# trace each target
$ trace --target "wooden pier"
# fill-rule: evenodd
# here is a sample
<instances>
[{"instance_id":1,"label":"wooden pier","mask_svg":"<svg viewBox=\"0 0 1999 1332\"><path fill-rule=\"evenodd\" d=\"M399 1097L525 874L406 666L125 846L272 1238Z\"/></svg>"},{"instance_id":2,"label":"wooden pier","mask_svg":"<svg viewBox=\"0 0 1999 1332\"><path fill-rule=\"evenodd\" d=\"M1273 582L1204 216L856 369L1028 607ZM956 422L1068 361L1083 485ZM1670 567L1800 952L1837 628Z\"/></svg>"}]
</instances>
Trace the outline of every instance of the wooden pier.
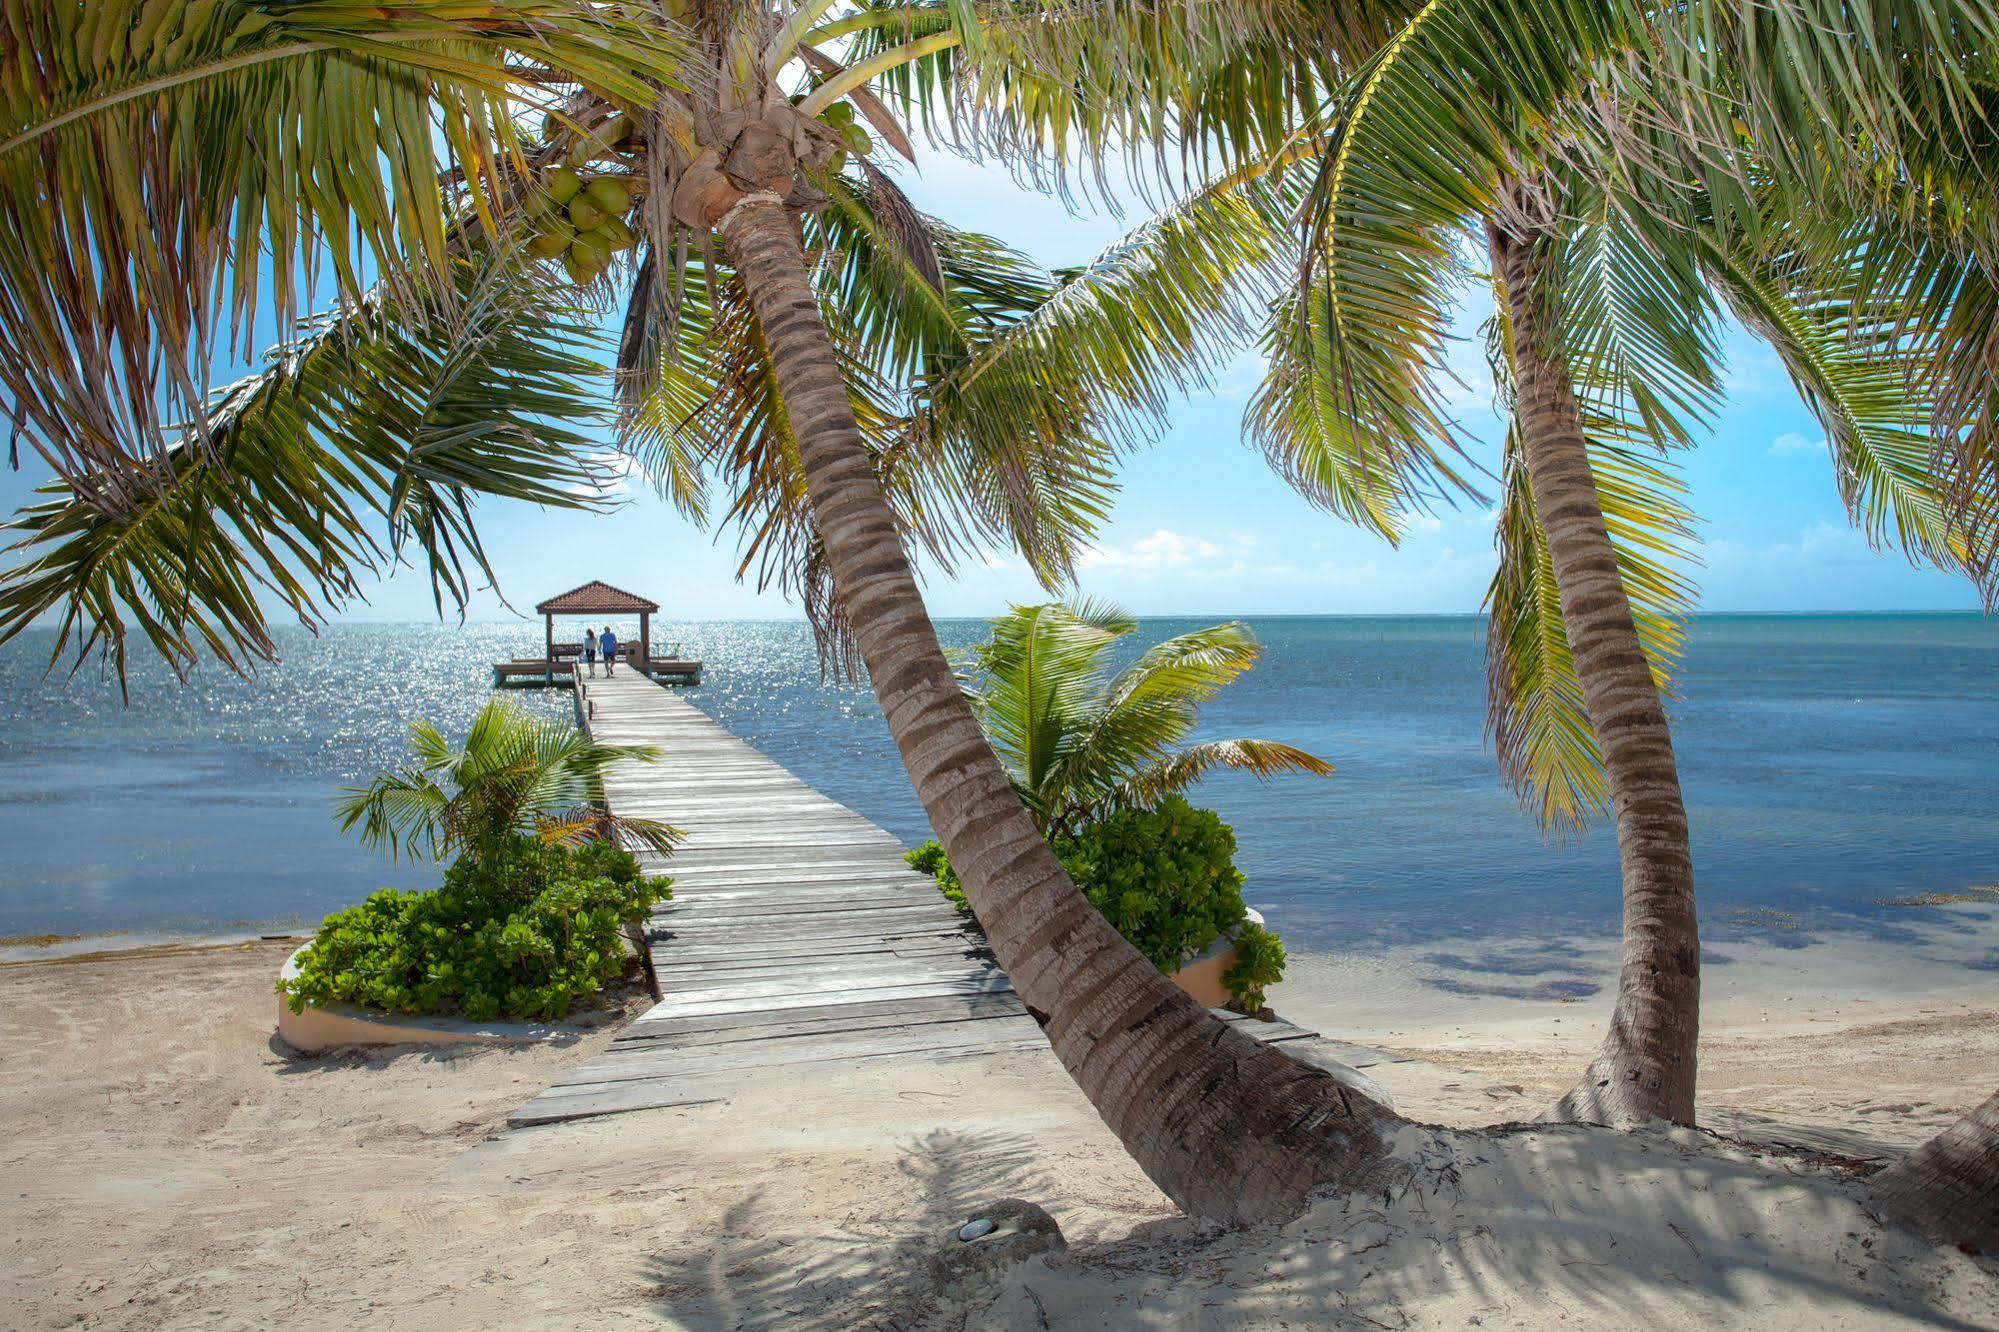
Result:
<instances>
[{"instance_id":1,"label":"wooden pier","mask_svg":"<svg viewBox=\"0 0 1999 1332\"><path fill-rule=\"evenodd\" d=\"M969 922L943 899L931 878L906 866L903 846L883 829L817 791L661 686L634 672L582 681L577 708L595 737L607 743L658 745L660 762L616 764L605 777L607 799L620 814L662 819L685 831L686 840L669 860L647 852L648 869L673 875L673 899L656 910L645 937L661 1000L596 1057L575 1069L509 1117L518 1126L727 1099L746 1069L779 1065L886 1058L938 1059L1046 1048L1045 1040ZM1350 1063L1352 1051L1287 1023L1247 1023L1264 1040L1298 1042Z\"/></svg>"}]
</instances>

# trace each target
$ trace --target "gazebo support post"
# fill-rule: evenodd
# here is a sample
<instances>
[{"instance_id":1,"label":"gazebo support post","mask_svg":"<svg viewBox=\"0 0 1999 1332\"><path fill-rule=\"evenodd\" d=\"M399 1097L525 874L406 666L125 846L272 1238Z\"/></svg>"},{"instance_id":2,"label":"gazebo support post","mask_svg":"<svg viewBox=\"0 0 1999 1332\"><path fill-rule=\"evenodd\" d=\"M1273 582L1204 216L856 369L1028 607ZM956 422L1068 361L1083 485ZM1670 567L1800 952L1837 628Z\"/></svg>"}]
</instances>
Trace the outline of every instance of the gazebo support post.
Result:
<instances>
[{"instance_id":1,"label":"gazebo support post","mask_svg":"<svg viewBox=\"0 0 1999 1332\"><path fill-rule=\"evenodd\" d=\"M636 665L640 673L649 677L651 673L650 666L650 646L649 613L642 610L639 614L639 653Z\"/></svg>"},{"instance_id":2,"label":"gazebo support post","mask_svg":"<svg viewBox=\"0 0 1999 1332\"><path fill-rule=\"evenodd\" d=\"M555 657L553 641L553 615L548 613L545 617L545 684L551 688L553 684Z\"/></svg>"}]
</instances>

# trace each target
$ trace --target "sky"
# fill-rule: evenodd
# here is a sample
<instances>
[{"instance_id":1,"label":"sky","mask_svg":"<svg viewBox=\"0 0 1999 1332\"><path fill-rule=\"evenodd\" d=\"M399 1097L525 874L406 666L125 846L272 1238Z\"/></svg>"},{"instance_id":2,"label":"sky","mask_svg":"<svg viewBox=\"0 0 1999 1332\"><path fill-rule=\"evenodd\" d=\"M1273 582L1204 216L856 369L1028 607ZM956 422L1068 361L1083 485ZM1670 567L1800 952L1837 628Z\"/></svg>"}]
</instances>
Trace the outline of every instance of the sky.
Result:
<instances>
[{"instance_id":1,"label":"sky","mask_svg":"<svg viewBox=\"0 0 1999 1332\"><path fill-rule=\"evenodd\" d=\"M1297 498L1242 441L1241 412L1262 373L1260 359L1246 352L1216 375L1213 391L1177 401L1156 444L1128 459L1113 517L1081 562L1078 591L1145 615L1470 613L1478 611L1495 563L1490 500L1420 518L1397 549ZM1820 431L1767 348L1737 329L1731 333L1729 397L1709 436L1681 460L1692 506L1703 520L1696 575L1703 609L1721 611L1976 610L1977 595L1963 579L1911 567L1900 554L1874 552L1846 518ZM652 597L674 618L787 618L799 608L737 579L734 535L695 529L634 478L611 514L580 514L489 502L479 512L501 591L484 590L467 610L473 620L505 619L549 595L597 577ZM1143 214L1071 213L1060 201L1018 185L1005 170L930 151L900 179L919 207L955 225L995 235L1051 267L1086 262ZM948 578L929 570L925 590L934 615L978 617L1045 596L1017 560L996 553ZM1494 467L1503 424L1493 409L1477 326L1485 312L1467 309L1453 362L1469 387L1454 402L1482 465ZM378 584L341 619L407 621L435 618L426 576L408 569ZM21 473L0 473L0 503L11 511L46 472L25 453Z\"/></svg>"}]
</instances>

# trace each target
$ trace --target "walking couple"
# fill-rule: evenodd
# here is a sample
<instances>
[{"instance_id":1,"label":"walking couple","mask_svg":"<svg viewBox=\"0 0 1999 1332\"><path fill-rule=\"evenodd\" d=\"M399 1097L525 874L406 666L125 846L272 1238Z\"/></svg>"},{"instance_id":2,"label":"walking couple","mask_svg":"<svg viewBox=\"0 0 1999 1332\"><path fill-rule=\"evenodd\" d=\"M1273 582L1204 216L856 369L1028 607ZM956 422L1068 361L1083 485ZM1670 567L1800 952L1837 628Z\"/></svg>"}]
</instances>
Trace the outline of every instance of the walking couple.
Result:
<instances>
[{"instance_id":1,"label":"walking couple","mask_svg":"<svg viewBox=\"0 0 1999 1332\"><path fill-rule=\"evenodd\" d=\"M606 677L612 676L618 650L618 642L612 630L607 626L600 635L593 635L593 631L586 627L583 633L583 659L592 678L596 677L596 667L601 654Z\"/></svg>"}]
</instances>

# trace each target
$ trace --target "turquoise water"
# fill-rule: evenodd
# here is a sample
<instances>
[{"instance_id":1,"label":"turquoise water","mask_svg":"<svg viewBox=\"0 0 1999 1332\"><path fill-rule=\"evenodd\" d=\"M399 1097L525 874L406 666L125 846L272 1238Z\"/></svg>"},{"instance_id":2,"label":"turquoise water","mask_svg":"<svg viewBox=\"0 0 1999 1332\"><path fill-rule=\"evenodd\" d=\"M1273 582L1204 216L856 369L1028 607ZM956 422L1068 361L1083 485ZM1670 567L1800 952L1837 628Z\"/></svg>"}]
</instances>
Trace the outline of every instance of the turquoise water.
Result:
<instances>
[{"instance_id":1,"label":"turquoise water","mask_svg":"<svg viewBox=\"0 0 1999 1332\"><path fill-rule=\"evenodd\" d=\"M0 651L0 830L10 871L0 890L0 934L234 930L306 924L386 883L421 885L431 878L340 837L326 811L334 789L400 757L402 727L418 714L460 731L486 697L490 661L539 648L540 625L354 626L284 639L285 661L246 682L214 671L183 687L151 661L135 665L130 707L96 670L44 677L49 638L32 634ZM1803 944L1815 929L1859 927L1892 939L1911 917L1876 900L1999 880L1999 625L1971 615L1707 617L1695 628L1674 707L1707 935ZM1304 948L1360 948L1488 936L1565 942L1615 932L1619 915L1614 841L1605 828L1559 843L1543 836L1498 781L1483 737L1482 622L1469 617L1253 619L1266 659L1207 711L1206 733L1270 736L1306 746L1339 765L1332 780L1213 779L1200 796L1236 824L1251 900ZM821 685L807 631L797 623L712 622L659 625L655 641L708 661L708 683L683 695L809 781L913 842L929 834L868 692ZM523 702L568 716L566 692L520 691ZM1212 621L1148 620L1146 641ZM943 624L948 646L979 637L980 621Z\"/></svg>"}]
</instances>

